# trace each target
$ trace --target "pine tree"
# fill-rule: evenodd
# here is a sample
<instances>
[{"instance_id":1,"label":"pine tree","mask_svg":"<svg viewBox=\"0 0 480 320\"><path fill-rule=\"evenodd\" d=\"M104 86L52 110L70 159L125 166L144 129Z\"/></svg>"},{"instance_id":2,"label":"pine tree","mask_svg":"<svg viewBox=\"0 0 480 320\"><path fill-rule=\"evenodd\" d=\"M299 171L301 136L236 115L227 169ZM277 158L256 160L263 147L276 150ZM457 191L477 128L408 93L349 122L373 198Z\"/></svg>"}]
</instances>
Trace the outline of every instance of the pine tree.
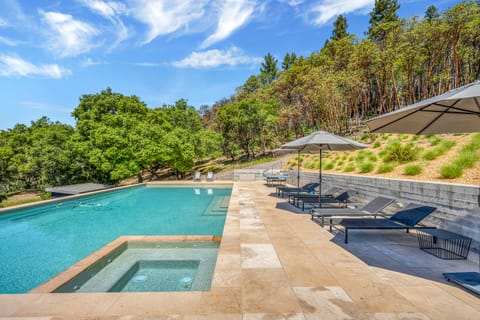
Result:
<instances>
[{"instance_id":1,"label":"pine tree","mask_svg":"<svg viewBox=\"0 0 480 320\"><path fill-rule=\"evenodd\" d=\"M282 62L282 68L283 70L287 70L294 64L297 59L297 57L295 53L290 53L292 54L287 53L286 54Z\"/></svg>"},{"instance_id":2,"label":"pine tree","mask_svg":"<svg viewBox=\"0 0 480 320\"><path fill-rule=\"evenodd\" d=\"M334 41L342 39L349 36L348 32L347 31L348 26L346 18L342 15L339 15L337 19L335 20L334 24L334 28L331 35L330 39Z\"/></svg>"},{"instance_id":3,"label":"pine tree","mask_svg":"<svg viewBox=\"0 0 480 320\"><path fill-rule=\"evenodd\" d=\"M430 5L425 12L424 18L428 21L430 22L434 19L438 18L441 15L438 13L438 9L433 5Z\"/></svg>"},{"instance_id":4,"label":"pine tree","mask_svg":"<svg viewBox=\"0 0 480 320\"><path fill-rule=\"evenodd\" d=\"M370 26L368 31L368 35L370 39L374 40L379 42L383 40L388 32L391 28L393 24L398 22L399 18L397 12L400 6L396 0L375 0L375 5L370 15L370 21L369 19Z\"/></svg>"},{"instance_id":5,"label":"pine tree","mask_svg":"<svg viewBox=\"0 0 480 320\"><path fill-rule=\"evenodd\" d=\"M264 58L264 62L261 63L260 74L260 78L261 82L264 86L268 85L278 77L279 71L277 65L278 61L272 54L268 53Z\"/></svg>"}]
</instances>

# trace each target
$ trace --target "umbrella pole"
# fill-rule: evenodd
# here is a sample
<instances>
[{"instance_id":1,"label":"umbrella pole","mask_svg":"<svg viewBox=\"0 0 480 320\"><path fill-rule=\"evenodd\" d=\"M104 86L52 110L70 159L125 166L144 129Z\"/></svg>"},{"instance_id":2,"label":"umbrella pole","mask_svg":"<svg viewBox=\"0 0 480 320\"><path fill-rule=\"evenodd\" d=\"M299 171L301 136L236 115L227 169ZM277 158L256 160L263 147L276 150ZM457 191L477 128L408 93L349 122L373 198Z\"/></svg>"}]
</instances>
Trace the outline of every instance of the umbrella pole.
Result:
<instances>
[{"instance_id":1,"label":"umbrella pole","mask_svg":"<svg viewBox=\"0 0 480 320\"><path fill-rule=\"evenodd\" d=\"M321 207L322 187L322 150L320 147L319 154L320 165L319 168L319 208Z\"/></svg>"},{"instance_id":2,"label":"umbrella pole","mask_svg":"<svg viewBox=\"0 0 480 320\"><path fill-rule=\"evenodd\" d=\"M297 195L299 195L300 181L300 151L298 151L297 156Z\"/></svg>"}]
</instances>

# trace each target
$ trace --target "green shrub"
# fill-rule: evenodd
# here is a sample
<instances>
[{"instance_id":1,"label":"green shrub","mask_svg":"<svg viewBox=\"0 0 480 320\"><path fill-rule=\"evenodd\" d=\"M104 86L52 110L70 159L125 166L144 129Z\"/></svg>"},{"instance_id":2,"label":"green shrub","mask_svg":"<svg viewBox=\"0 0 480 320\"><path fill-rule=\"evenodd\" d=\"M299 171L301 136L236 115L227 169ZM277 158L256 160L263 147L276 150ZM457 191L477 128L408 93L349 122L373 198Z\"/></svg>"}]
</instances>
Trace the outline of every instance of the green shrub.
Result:
<instances>
[{"instance_id":1,"label":"green shrub","mask_svg":"<svg viewBox=\"0 0 480 320\"><path fill-rule=\"evenodd\" d=\"M40 199L45 200L47 200L51 198L52 194L49 192L44 192L40 193Z\"/></svg>"},{"instance_id":2,"label":"green shrub","mask_svg":"<svg viewBox=\"0 0 480 320\"><path fill-rule=\"evenodd\" d=\"M201 168L201 172L205 174L210 171L214 172L212 173L217 173L221 171L222 169L222 167L217 165L209 165L202 169ZM295 164L296 166L296 161Z\"/></svg>"},{"instance_id":3,"label":"green shrub","mask_svg":"<svg viewBox=\"0 0 480 320\"><path fill-rule=\"evenodd\" d=\"M360 141L364 141L369 140L372 138L372 134L370 133L362 133L359 139Z\"/></svg>"},{"instance_id":4,"label":"green shrub","mask_svg":"<svg viewBox=\"0 0 480 320\"><path fill-rule=\"evenodd\" d=\"M419 165L412 164L405 166L403 172L406 175L414 176L415 175L421 174L423 171L422 167Z\"/></svg>"},{"instance_id":5,"label":"green shrub","mask_svg":"<svg viewBox=\"0 0 480 320\"><path fill-rule=\"evenodd\" d=\"M379 141L375 141L372 145L373 148L377 148L381 146L381 143Z\"/></svg>"},{"instance_id":6,"label":"green shrub","mask_svg":"<svg viewBox=\"0 0 480 320\"><path fill-rule=\"evenodd\" d=\"M442 155L443 155L450 149L455 145L455 142L450 140L442 140L436 147L431 149L425 153L422 157L423 159L428 160L433 160Z\"/></svg>"},{"instance_id":7,"label":"green shrub","mask_svg":"<svg viewBox=\"0 0 480 320\"><path fill-rule=\"evenodd\" d=\"M367 173L373 171L373 170L375 167L374 163L370 162L364 162L359 164L359 169L360 173Z\"/></svg>"},{"instance_id":8,"label":"green shrub","mask_svg":"<svg viewBox=\"0 0 480 320\"><path fill-rule=\"evenodd\" d=\"M377 173L386 173L391 172L395 169L396 165L396 163L383 163L385 164L381 164L377 169Z\"/></svg>"},{"instance_id":9,"label":"green shrub","mask_svg":"<svg viewBox=\"0 0 480 320\"><path fill-rule=\"evenodd\" d=\"M348 158L348 154L346 153L344 153L341 159L343 160L347 160Z\"/></svg>"},{"instance_id":10,"label":"green shrub","mask_svg":"<svg viewBox=\"0 0 480 320\"><path fill-rule=\"evenodd\" d=\"M459 155L454 161L454 163L463 168L471 168L475 167L475 163L479 160L479 155L475 152L473 152L469 150L462 150Z\"/></svg>"},{"instance_id":11,"label":"green shrub","mask_svg":"<svg viewBox=\"0 0 480 320\"><path fill-rule=\"evenodd\" d=\"M409 134L400 134L398 135L399 139L404 140L408 138L409 136Z\"/></svg>"},{"instance_id":12,"label":"green shrub","mask_svg":"<svg viewBox=\"0 0 480 320\"><path fill-rule=\"evenodd\" d=\"M342 167L344 165L344 161L338 161L336 165L338 167Z\"/></svg>"},{"instance_id":13,"label":"green shrub","mask_svg":"<svg viewBox=\"0 0 480 320\"><path fill-rule=\"evenodd\" d=\"M327 162L324 166L323 164L323 169L328 170L330 170L334 168L335 164L335 162L333 161L328 163Z\"/></svg>"},{"instance_id":14,"label":"green shrub","mask_svg":"<svg viewBox=\"0 0 480 320\"><path fill-rule=\"evenodd\" d=\"M412 161L418 159L421 148L417 147L411 142L403 144L398 140L391 140L388 144L384 150L383 149L384 153L382 153L383 161L386 162L405 162Z\"/></svg>"},{"instance_id":15,"label":"green shrub","mask_svg":"<svg viewBox=\"0 0 480 320\"><path fill-rule=\"evenodd\" d=\"M455 164L445 164L447 165L443 165L440 169L440 176L445 179L451 179L461 177L463 174L463 168Z\"/></svg>"},{"instance_id":16,"label":"green shrub","mask_svg":"<svg viewBox=\"0 0 480 320\"><path fill-rule=\"evenodd\" d=\"M296 167L298 163L296 162L298 161L292 160L288 162L288 166L291 167Z\"/></svg>"},{"instance_id":17,"label":"green shrub","mask_svg":"<svg viewBox=\"0 0 480 320\"><path fill-rule=\"evenodd\" d=\"M349 162L353 162L355 159L355 157L354 156L350 156L348 159Z\"/></svg>"},{"instance_id":18,"label":"green shrub","mask_svg":"<svg viewBox=\"0 0 480 320\"><path fill-rule=\"evenodd\" d=\"M0 203L3 201L7 200L8 196L4 193L0 193Z\"/></svg>"},{"instance_id":19,"label":"green shrub","mask_svg":"<svg viewBox=\"0 0 480 320\"><path fill-rule=\"evenodd\" d=\"M344 172L351 172L355 170L355 166L352 164L347 164L343 169Z\"/></svg>"},{"instance_id":20,"label":"green shrub","mask_svg":"<svg viewBox=\"0 0 480 320\"><path fill-rule=\"evenodd\" d=\"M374 158L375 160L370 160L372 161L376 161L376 156L375 155L372 151L366 150L363 150L359 151L355 159L355 160L357 163L361 163L368 159Z\"/></svg>"},{"instance_id":21,"label":"green shrub","mask_svg":"<svg viewBox=\"0 0 480 320\"><path fill-rule=\"evenodd\" d=\"M416 135L412 135L411 141L415 141L418 140L420 136L415 134Z\"/></svg>"},{"instance_id":22,"label":"green shrub","mask_svg":"<svg viewBox=\"0 0 480 320\"><path fill-rule=\"evenodd\" d=\"M316 166L315 165L313 161L309 161L303 164L304 169L305 168L312 169Z\"/></svg>"},{"instance_id":23,"label":"green shrub","mask_svg":"<svg viewBox=\"0 0 480 320\"><path fill-rule=\"evenodd\" d=\"M428 141L429 140L431 146L435 146L439 144L442 140L443 139L435 135L432 135L428 137Z\"/></svg>"}]
</instances>

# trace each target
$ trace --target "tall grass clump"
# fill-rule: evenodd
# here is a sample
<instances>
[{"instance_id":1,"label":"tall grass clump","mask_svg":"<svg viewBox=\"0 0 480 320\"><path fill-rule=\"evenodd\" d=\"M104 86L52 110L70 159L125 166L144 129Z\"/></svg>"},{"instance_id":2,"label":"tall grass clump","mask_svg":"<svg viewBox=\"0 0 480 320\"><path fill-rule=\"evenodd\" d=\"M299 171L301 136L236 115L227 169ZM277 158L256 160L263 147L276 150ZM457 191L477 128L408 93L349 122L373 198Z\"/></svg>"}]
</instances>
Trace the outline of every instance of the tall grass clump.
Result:
<instances>
[{"instance_id":1,"label":"tall grass clump","mask_svg":"<svg viewBox=\"0 0 480 320\"><path fill-rule=\"evenodd\" d=\"M430 143L431 146L435 146L439 144L443 139L441 137L434 135L429 135L427 138Z\"/></svg>"},{"instance_id":2,"label":"tall grass clump","mask_svg":"<svg viewBox=\"0 0 480 320\"><path fill-rule=\"evenodd\" d=\"M404 167L404 172L403 170L404 175L414 176L415 175L421 174L423 171L422 167L420 165L412 164L411 164Z\"/></svg>"},{"instance_id":3,"label":"tall grass clump","mask_svg":"<svg viewBox=\"0 0 480 320\"><path fill-rule=\"evenodd\" d=\"M359 164L358 165L360 173L367 173L373 171L375 167L375 164L371 162L363 162Z\"/></svg>"},{"instance_id":4,"label":"tall grass clump","mask_svg":"<svg viewBox=\"0 0 480 320\"><path fill-rule=\"evenodd\" d=\"M378 141L375 141L372 145L373 148L379 148L381 145L382 144Z\"/></svg>"},{"instance_id":5,"label":"tall grass clump","mask_svg":"<svg viewBox=\"0 0 480 320\"><path fill-rule=\"evenodd\" d=\"M344 168L343 166L343 172L351 172L355 171L355 165L351 164L347 164Z\"/></svg>"},{"instance_id":6,"label":"tall grass clump","mask_svg":"<svg viewBox=\"0 0 480 320\"><path fill-rule=\"evenodd\" d=\"M442 178L451 179L461 177L464 169L471 168L475 167L477 161L480 161L480 133L477 133L472 136L471 141L467 144L461 149L457 158L453 160L453 162L445 165L440 168L440 174Z\"/></svg>"},{"instance_id":7,"label":"tall grass clump","mask_svg":"<svg viewBox=\"0 0 480 320\"><path fill-rule=\"evenodd\" d=\"M407 162L412 161L418 159L419 155L422 150L421 148L417 147L414 143L410 142L403 144L400 140L396 139L394 140L390 140L387 145L379 154L383 159L383 161L387 163L390 162Z\"/></svg>"},{"instance_id":8,"label":"tall grass clump","mask_svg":"<svg viewBox=\"0 0 480 320\"><path fill-rule=\"evenodd\" d=\"M463 175L463 169L459 166L455 164L445 164L447 165L443 165L440 169L440 174L441 178L448 179L452 179L460 177Z\"/></svg>"},{"instance_id":9,"label":"tall grass clump","mask_svg":"<svg viewBox=\"0 0 480 320\"><path fill-rule=\"evenodd\" d=\"M333 161L323 164L323 169L326 170L332 170L334 167L336 162L334 161Z\"/></svg>"},{"instance_id":10,"label":"tall grass clump","mask_svg":"<svg viewBox=\"0 0 480 320\"><path fill-rule=\"evenodd\" d=\"M449 150L456 144L454 141L448 140L443 140L433 148L423 154L422 158L426 160L434 160L438 157L443 155Z\"/></svg>"},{"instance_id":11,"label":"tall grass clump","mask_svg":"<svg viewBox=\"0 0 480 320\"><path fill-rule=\"evenodd\" d=\"M378 167L376 172L379 173L386 173L391 172L395 169L396 165L396 163L386 163L382 164Z\"/></svg>"}]
</instances>

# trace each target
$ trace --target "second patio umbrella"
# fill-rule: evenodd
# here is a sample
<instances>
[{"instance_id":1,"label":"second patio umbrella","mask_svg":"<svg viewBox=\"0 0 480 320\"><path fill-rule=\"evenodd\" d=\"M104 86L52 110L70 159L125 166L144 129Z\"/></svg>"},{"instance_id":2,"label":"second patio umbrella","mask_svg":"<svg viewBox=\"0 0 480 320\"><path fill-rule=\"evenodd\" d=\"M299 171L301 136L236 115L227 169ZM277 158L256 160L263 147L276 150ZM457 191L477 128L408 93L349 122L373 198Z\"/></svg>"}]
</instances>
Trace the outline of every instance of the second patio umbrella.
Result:
<instances>
[{"instance_id":1,"label":"second patio umbrella","mask_svg":"<svg viewBox=\"0 0 480 320\"><path fill-rule=\"evenodd\" d=\"M443 94L418 102L414 104L386 114L376 117L365 122L371 132L403 133L422 134L480 132L480 80L477 81L456 89L451 90Z\"/></svg>"},{"instance_id":2,"label":"second patio umbrella","mask_svg":"<svg viewBox=\"0 0 480 320\"><path fill-rule=\"evenodd\" d=\"M311 152L318 151L320 164L319 169L319 205L321 205L322 164L322 151L346 151L366 148L367 145L333 134L323 131L318 131L304 137L284 144L279 148L286 149L294 149L300 152Z\"/></svg>"}]
</instances>

